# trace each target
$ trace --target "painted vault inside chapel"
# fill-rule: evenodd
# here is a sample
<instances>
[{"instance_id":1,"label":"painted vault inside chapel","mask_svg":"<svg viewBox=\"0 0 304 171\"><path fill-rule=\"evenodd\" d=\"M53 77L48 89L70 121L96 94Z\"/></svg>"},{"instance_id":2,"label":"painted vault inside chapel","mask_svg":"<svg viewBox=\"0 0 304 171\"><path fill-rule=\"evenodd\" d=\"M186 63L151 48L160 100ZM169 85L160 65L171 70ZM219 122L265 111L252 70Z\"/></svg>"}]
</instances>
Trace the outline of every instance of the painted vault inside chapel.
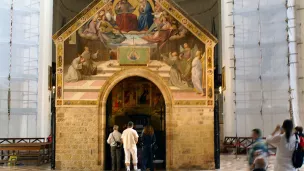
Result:
<instances>
[{"instance_id":1,"label":"painted vault inside chapel","mask_svg":"<svg viewBox=\"0 0 304 171\"><path fill-rule=\"evenodd\" d=\"M105 133L102 129L105 121L103 115L105 111L104 104L111 91L112 101L112 114L117 115L122 114L130 108L153 107L155 102L162 101L166 104L167 168L181 168L188 163L191 168L187 158L179 159L180 154L174 153L175 147L180 146L177 142L178 136L173 128L177 126L174 117L184 117L181 111L189 111L195 109L202 122L209 123L210 133L207 133L210 141L206 141L209 146L213 144L214 67L213 63L214 53L214 48L217 42L216 38L189 17L175 4L169 0L95 0L53 36L56 47L56 81L57 137L59 145L64 134L61 130L69 121L64 119L74 110L83 113L87 112L97 123L93 139L96 149L96 156L91 159L96 162L96 167L103 167ZM213 168L213 159L205 159L191 165L202 165L198 168ZM120 81L133 76L142 77L152 82L138 81L129 80L122 83ZM68 162L60 157L56 159L64 169L68 167ZM213 151L204 150L213 158ZM170 142L175 142L169 147ZM180 165L176 164L180 160Z\"/></svg>"}]
</instances>

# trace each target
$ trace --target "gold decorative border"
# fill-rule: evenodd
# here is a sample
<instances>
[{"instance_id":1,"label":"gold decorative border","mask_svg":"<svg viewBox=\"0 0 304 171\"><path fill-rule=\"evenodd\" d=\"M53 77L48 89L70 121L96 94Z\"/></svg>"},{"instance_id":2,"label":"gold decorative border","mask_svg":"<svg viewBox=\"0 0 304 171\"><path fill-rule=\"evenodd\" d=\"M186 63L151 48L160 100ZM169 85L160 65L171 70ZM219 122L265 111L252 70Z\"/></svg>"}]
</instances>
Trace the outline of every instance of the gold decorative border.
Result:
<instances>
[{"instance_id":1,"label":"gold decorative border","mask_svg":"<svg viewBox=\"0 0 304 171\"><path fill-rule=\"evenodd\" d=\"M174 103L175 106L190 106L188 105L193 106L199 106L197 105L202 106L206 106L207 104L207 100L175 100Z\"/></svg>"},{"instance_id":2,"label":"gold decorative border","mask_svg":"<svg viewBox=\"0 0 304 171\"><path fill-rule=\"evenodd\" d=\"M96 101L88 100L64 100L63 93L64 86L63 82L64 52L64 41L70 37L74 33L88 21L97 13L111 3L111 1L107 1L107 3L103 3L105 2L100 0L95 0L86 8L82 11L73 19L53 36L54 41L56 45L56 56L57 64L56 69L57 75L56 84L57 88L56 91L57 99L56 104L57 106L66 105L97 105ZM156 3L159 3L162 8L166 11L179 22L182 24L200 40L205 44L206 50L206 55L207 63L206 61L207 74L206 89L208 103L206 100L200 100L203 102L191 101L183 101L185 102L178 101L174 102L178 105L190 102L190 104L195 104L199 105L203 104L207 106L213 106L214 90L214 66L213 62L214 48L217 42L216 38L206 30L198 26L190 17L185 14L173 3L169 0L156 0Z\"/></svg>"},{"instance_id":3,"label":"gold decorative border","mask_svg":"<svg viewBox=\"0 0 304 171\"><path fill-rule=\"evenodd\" d=\"M96 100L63 100L63 105L68 105L77 106L79 105L84 106L82 105L89 106L96 106L98 105L98 101Z\"/></svg>"},{"instance_id":4,"label":"gold decorative border","mask_svg":"<svg viewBox=\"0 0 304 171\"><path fill-rule=\"evenodd\" d=\"M64 54L64 43L62 42L58 42L56 45L56 98L59 99L63 99L63 70L64 62L63 58ZM56 105L62 105L62 103L58 101L56 101Z\"/></svg>"}]
</instances>

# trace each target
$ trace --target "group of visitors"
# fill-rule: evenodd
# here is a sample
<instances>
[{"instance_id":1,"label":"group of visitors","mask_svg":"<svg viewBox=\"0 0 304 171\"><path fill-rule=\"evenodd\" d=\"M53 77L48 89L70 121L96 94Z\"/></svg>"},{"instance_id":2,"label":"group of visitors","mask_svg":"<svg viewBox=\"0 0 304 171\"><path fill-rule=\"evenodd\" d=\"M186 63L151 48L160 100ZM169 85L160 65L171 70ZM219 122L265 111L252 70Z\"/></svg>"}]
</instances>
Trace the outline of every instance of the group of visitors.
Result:
<instances>
[{"instance_id":1,"label":"group of visitors","mask_svg":"<svg viewBox=\"0 0 304 171\"><path fill-rule=\"evenodd\" d=\"M122 134L118 131L119 127L114 124L113 131L108 137L107 142L111 147L112 169L112 171L120 171L121 167L121 152L123 146L125 156L125 160L126 170L130 171L131 158L132 159L132 163L135 171L139 170L138 169L137 145L139 138L137 131L133 129L134 123L129 121L127 129L124 130ZM154 170L153 165L153 151L156 140L154 133L153 127L149 125L145 126L141 136L142 148L143 151L142 168L145 171L147 167L152 171Z\"/></svg>"},{"instance_id":2,"label":"group of visitors","mask_svg":"<svg viewBox=\"0 0 304 171\"><path fill-rule=\"evenodd\" d=\"M285 120L282 126L278 125L275 129L272 134L267 137L265 142L262 138L262 132L258 129L254 129L252 132L252 137L254 142L249 153L249 163L251 170L256 171L265 171L267 168L267 161L268 151L267 144L270 144L277 148L276 153L276 160L274 168L274 171L296 171L297 169L295 163L301 161L300 166L303 164L303 154L299 154L302 158L302 159L298 160L296 158L299 153L297 155L297 148L302 148L301 144L303 139L303 133L302 135L303 127L297 127L294 129L292 120ZM302 153L302 149L300 149L300 153Z\"/></svg>"}]
</instances>

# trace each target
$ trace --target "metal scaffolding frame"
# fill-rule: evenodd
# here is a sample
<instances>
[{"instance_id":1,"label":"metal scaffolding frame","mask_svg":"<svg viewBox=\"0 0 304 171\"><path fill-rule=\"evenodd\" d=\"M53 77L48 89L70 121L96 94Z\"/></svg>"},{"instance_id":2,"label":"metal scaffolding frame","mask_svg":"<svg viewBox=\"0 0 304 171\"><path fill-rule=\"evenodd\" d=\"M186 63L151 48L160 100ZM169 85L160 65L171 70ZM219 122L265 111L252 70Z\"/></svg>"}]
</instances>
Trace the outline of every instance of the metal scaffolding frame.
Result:
<instances>
[{"instance_id":1,"label":"metal scaffolding frame","mask_svg":"<svg viewBox=\"0 0 304 171\"><path fill-rule=\"evenodd\" d=\"M27 129L30 125L32 127L37 125L38 95L38 68L39 46L39 34L40 4L40 0L0 0L0 12L10 15L10 31L9 39L1 39L0 44L9 45L9 55L4 52L3 62L9 61L9 71L5 71L3 75L0 75L0 101L0 113L1 119L5 119L4 115L7 115L8 129L6 137L10 135L10 124L14 124L15 121L19 121L26 116ZM1 23L2 27L7 27L6 23ZM7 45L3 50L6 50ZM1 65L7 65L5 63Z\"/></svg>"}]
</instances>

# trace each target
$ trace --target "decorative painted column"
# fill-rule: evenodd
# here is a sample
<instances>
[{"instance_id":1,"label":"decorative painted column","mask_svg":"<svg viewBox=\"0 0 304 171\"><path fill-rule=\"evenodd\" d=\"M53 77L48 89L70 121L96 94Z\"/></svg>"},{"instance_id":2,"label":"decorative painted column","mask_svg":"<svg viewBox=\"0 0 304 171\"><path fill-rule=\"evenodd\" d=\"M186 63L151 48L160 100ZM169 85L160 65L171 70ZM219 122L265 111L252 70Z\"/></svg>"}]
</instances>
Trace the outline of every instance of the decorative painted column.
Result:
<instances>
[{"instance_id":1,"label":"decorative painted column","mask_svg":"<svg viewBox=\"0 0 304 171\"><path fill-rule=\"evenodd\" d=\"M53 12L53 1L49 0L41 0L40 3L40 43L39 61L38 94L38 104L37 127L37 137L46 137L50 134L51 118L51 92L48 88L49 70L49 66L52 66L52 34Z\"/></svg>"}]
</instances>

